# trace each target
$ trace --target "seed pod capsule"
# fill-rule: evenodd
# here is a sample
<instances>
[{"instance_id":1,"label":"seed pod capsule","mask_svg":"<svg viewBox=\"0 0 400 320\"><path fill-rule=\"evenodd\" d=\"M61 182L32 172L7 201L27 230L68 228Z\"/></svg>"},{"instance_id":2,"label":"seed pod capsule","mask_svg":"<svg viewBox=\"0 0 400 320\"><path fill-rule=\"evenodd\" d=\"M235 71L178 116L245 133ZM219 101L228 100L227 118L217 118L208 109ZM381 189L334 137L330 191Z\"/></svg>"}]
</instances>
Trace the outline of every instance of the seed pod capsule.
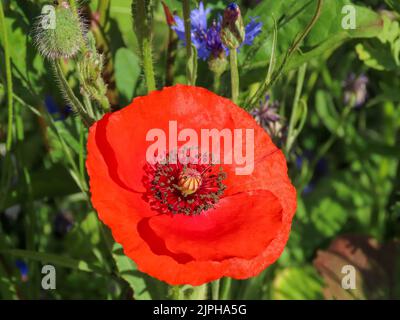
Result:
<instances>
[{"instance_id":1,"label":"seed pod capsule","mask_svg":"<svg viewBox=\"0 0 400 320\"><path fill-rule=\"evenodd\" d=\"M37 19L34 29L34 41L41 55L49 59L54 60L60 58L73 58L80 50L85 42L84 36L86 28L80 17L73 12L67 1L63 1L54 6L50 5L44 6L41 14Z\"/></svg>"}]
</instances>

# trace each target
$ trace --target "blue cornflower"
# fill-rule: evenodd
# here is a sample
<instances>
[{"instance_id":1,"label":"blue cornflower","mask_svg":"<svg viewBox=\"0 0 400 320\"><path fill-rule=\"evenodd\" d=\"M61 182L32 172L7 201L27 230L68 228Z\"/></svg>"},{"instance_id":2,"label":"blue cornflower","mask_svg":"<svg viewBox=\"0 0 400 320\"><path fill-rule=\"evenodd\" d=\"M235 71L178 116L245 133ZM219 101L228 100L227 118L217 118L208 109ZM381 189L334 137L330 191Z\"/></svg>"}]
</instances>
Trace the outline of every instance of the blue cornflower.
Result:
<instances>
[{"instance_id":1,"label":"blue cornflower","mask_svg":"<svg viewBox=\"0 0 400 320\"><path fill-rule=\"evenodd\" d=\"M28 271L29 273L28 265L23 261L18 259L15 264L18 269L19 269L21 275L21 279L24 283L25 282L28 280Z\"/></svg>"},{"instance_id":2,"label":"blue cornflower","mask_svg":"<svg viewBox=\"0 0 400 320\"><path fill-rule=\"evenodd\" d=\"M213 21L209 28L207 24L207 19L212 9L205 8L203 2L200 1L199 8L193 9L190 14L191 20L191 39L198 52L198 57L203 60L207 60L211 54L216 57L222 53L229 54L229 50L222 44L220 35L222 18L220 17L216 20ZM251 45L257 35L261 34L262 23L257 21L252 17L250 23L245 27L246 33L245 39L243 43L245 45ZM178 16L174 16L176 25L171 28L177 33L179 39L185 43L185 34L184 21Z\"/></svg>"},{"instance_id":3,"label":"blue cornflower","mask_svg":"<svg viewBox=\"0 0 400 320\"><path fill-rule=\"evenodd\" d=\"M55 121L64 120L65 120L72 111L71 107L67 105L60 109L55 100L52 96L48 95L46 95L44 101L45 106L47 110L51 115L55 117Z\"/></svg>"},{"instance_id":4,"label":"blue cornflower","mask_svg":"<svg viewBox=\"0 0 400 320\"><path fill-rule=\"evenodd\" d=\"M214 20L210 28L209 27L206 34L206 38L205 42L207 51L207 59L210 54L214 57L219 57L224 51L227 55L229 53L228 49L223 45L221 39L220 35L221 29L221 24Z\"/></svg>"},{"instance_id":5,"label":"blue cornflower","mask_svg":"<svg viewBox=\"0 0 400 320\"><path fill-rule=\"evenodd\" d=\"M250 46L254 41L255 37L259 35L261 33L262 29L262 24L261 22L257 22L254 18L249 18L251 19L250 23L246 25L245 30L245 34L244 45L248 45Z\"/></svg>"}]
</instances>

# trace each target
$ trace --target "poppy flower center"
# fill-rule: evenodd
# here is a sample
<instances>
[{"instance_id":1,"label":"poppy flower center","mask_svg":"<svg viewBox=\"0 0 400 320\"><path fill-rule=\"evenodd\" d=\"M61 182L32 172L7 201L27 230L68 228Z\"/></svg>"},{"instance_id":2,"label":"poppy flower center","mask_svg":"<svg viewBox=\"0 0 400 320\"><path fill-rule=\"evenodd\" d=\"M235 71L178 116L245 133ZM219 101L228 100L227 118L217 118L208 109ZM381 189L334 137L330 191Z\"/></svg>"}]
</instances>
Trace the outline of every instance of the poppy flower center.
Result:
<instances>
[{"instance_id":1,"label":"poppy flower center","mask_svg":"<svg viewBox=\"0 0 400 320\"><path fill-rule=\"evenodd\" d=\"M185 196L185 197L194 193L198 190L201 185L202 181L202 179L201 175L197 170L189 168L186 168L186 170L184 169L179 176L178 186L183 196Z\"/></svg>"},{"instance_id":2,"label":"poppy flower center","mask_svg":"<svg viewBox=\"0 0 400 320\"><path fill-rule=\"evenodd\" d=\"M222 182L226 176L221 167L219 170L215 165L190 163L184 165L179 162L175 164L165 163L157 163L153 165L148 165L146 169L146 175L144 179L144 183L147 190L145 197L152 207L154 209L163 213L181 214L190 215L196 215L209 209L214 208L223 194L226 187Z\"/></svg>"}]
</instances>

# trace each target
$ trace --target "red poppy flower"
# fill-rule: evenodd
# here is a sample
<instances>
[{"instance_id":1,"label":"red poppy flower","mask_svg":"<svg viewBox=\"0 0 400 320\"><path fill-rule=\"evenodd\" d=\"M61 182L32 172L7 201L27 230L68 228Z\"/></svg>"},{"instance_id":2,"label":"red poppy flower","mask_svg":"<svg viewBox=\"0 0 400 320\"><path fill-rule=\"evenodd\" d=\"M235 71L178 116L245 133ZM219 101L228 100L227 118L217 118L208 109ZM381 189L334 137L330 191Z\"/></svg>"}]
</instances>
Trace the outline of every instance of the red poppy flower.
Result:
<instances>
[{"instance_id":1,"label":"red poppy flower","mask_svg":"<svg viewBox=\"0 0 400 320\"><path fill-rule=\"evenodd\" d=\"M272 142L268 135L253 119L250 115L230 101L202 88L178 85L137 98L126 108L105 116L91 127L88 140L87 168L89 173L92 202L101 220L110 227L116 241L123 246L125 254L133 260L141 271L173 285L184 284L199 285L225 276L241 279L252 277L277 260L287 242L296 205L296 192L287 175L286 161L283 154ZM185 165L171 161L161 161L150 164L145 158L151 142L145 140L148 134L155 127L168 134L171 120L176 121L178 133L189 127L201 136L201 129L252 129L254 133L254 169L251 174L237 175L237 169L244 166L235 158L232 164L217 164L213 166L193 161ZM240 147L245 150L246 139L242 139ZM182 147L185 142L178 141L177 147Z\"/></svg>"}]
</instances>

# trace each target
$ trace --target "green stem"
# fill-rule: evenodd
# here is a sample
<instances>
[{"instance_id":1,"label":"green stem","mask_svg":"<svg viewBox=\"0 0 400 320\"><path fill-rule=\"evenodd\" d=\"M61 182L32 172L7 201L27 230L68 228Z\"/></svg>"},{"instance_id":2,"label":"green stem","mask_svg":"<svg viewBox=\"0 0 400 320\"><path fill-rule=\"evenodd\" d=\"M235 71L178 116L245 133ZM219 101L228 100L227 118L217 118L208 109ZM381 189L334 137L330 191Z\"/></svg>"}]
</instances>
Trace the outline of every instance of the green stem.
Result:
<instances>
[{"instance_id":1,"label":"green stem","mask_svg":"<svg viewBox=\"0 0 400 320\"><path fill-rule=\"evenodd\" d=\"M98 5L97 11L99 14L99 23L101 27L104 27L106 23L109 16L110 2L110 0L99 0Z\"/></svg>"},{"instance_id":2,"label":"green stem","mask_svg":"<svg viewBox=\"0 0 400 320\"><path fill-rule=\"evenodd\" d=\"M170 289L169 295L171 300L182 300L183 298L183 293L181 289L181 286L171 286Z\"/></svg>"},{"instance_id":3,"label":"green stem","mask_svg":"<svg viewBox=\"0 0 400 320\"><path fill-rule=\"evenodd\" d=\"M55 68L56 74L59 80L59 83L62 91L68 101L72 106L74 110L75 111L80 115L86 127L90 127L90 125L95 121L86 112L84 107L79 100L75 95L73 91L69 85L67 80L66 79L61 66L60 61L57 61L53 63Z\"/></svg>"},{"instance_id":4,"label":"green stem","mask_svg":"<svg viewBox=\"0 0 400 320\"><path fill-rule=\"evenodd\" d=\"M296 38L291 46L288 50L284 57L282 62L276 72L274 72L269 83L263 85L251 99L250 106L254 105L258 100L259 102L260 95L264 92L268 91L273 85L280 77L283 73L284 69L294 53L298 50L301 44L305 38L309 33L319 18L322 10L323 0L318 0L316 10L312 18L300 35Z\"/></svg>"},{"instance_id":5,"label":"green stem","mask_svg":"<svg viewBox=\"0 0 400 320\"><path fill-rule=\"evenodd\" d=\"M227 277L222 279L222 284L220 294L220 299L223 300L228 300L230 292L230 291L232 284L232 279Z\"/></svg>"},{"instance_id":6,"label":"green stem","mask_svg":"<svg viewBox=\"0 0 400 320\"><path fill-rule=\"evenodd\" d=\"M7 139L6 142L6 150L10 151L11 149L13 137L13 88L11 67L10 46L9 48L8 36L3 7L3 2L0 2L0 32L3 37L3 41L5 57L6 78L7 86L7 95L8 117Z\"/></svg>"},{"instance_id":7,"label":"green stem","mask_svg":"<svg viewBox=\"0 0 400 320\"><path fill-rule=\"evenodd\" d=\"M214 77L213 88L214 92L218 94L220 90L221 80L221 74L219 73L214 73Z\"/></svg>"},{"instance_id":8,"label":"green stem","mask_svg":"<svg viewBox=\"0 0 400 320\"><path fill-rule=\"evenodd\" d=\"M220 279L219 279L212 282L211 285L212 300L219 300L220 286Z\"/></svg>"},{"instance_id":9,"label":"green stem","mask_svg":"<svg viewBox=\"0 0 400 320\"><path fill-rule=\"evenodd\" d=\"M294 136L293 138L294 133L295 125L298 119L298 112L299 102L304 82L307 66L306 62L300 69L298 73L296 88L291 115L289 125L288 131L288 135L286 149L286 154L288 155L291 148L294 142L295 138Z\"/></svg>"},{"instance_id":10,"label":"green stem","mask_svg":"<svg viewBox=\"0 0 400 320\"><path fill-rule=\"evenodd\" d=\"M132 12L134 23L134 30L136 34L140 48L141 58L143 65L145 78L148 92L156 90L156 85L154 69L153 65L152 46L152 18L153 14L152 9L152 0L134 0L132 3Z\"/></svg>"},{"instance_id":11,"label":"green stem","mask_svg":"<svg viewBox=\"0 0 400 320\"><path fill-rule=\"evenodd\" d=\"M234 103L238 103L239 93L239 73L238 68L237 53L237 49L230 49L230 57L231 77L231 88L232 100Z\"/></svg>"},{"instance_id":12,"label":"green stem","mask_svg":"<svg viewBox=\"0 0 400 320\"><path fill-rule=\"evenodd\" d=\"M183 15L185 30L186 49L187 53L187 66L191 63L192 59L193 52L192 52L191 31L190 9L190 0L182 0ZM193 85L192 80L193 76L192 78L191 70L187 67L187 80L188 84Z\"/></svg>"},{"instance_id":13,"label":"green stem","mask_svg":"<svg viewBox=\"0 0 400 320\"><path fill-rule=\"evenodd\" d=\"M144 38L142 44L142 55L144 71L147 86L148 92L150 92L156 90L155 73L154 74L153 61L152 55L151 40L148 38Z\"/></svg>"},{"instance_id":14,"label":"green stem","mask_svg":"<svg viewBox=\"0 0 400 320\"><path fill-rule=\"evenodd\" d=\"M319 162L331 148L338 138L340 134L340 130L343 128L352 109L352 102L346 106L341 113L339 122L338 126L336 130L322 146L318 150L318 152L315 157L312 161L309 167L308 173L303 181L300 185L299 189L302 191L312 178L315 168Z\"/></svg>"}]
</instances>

